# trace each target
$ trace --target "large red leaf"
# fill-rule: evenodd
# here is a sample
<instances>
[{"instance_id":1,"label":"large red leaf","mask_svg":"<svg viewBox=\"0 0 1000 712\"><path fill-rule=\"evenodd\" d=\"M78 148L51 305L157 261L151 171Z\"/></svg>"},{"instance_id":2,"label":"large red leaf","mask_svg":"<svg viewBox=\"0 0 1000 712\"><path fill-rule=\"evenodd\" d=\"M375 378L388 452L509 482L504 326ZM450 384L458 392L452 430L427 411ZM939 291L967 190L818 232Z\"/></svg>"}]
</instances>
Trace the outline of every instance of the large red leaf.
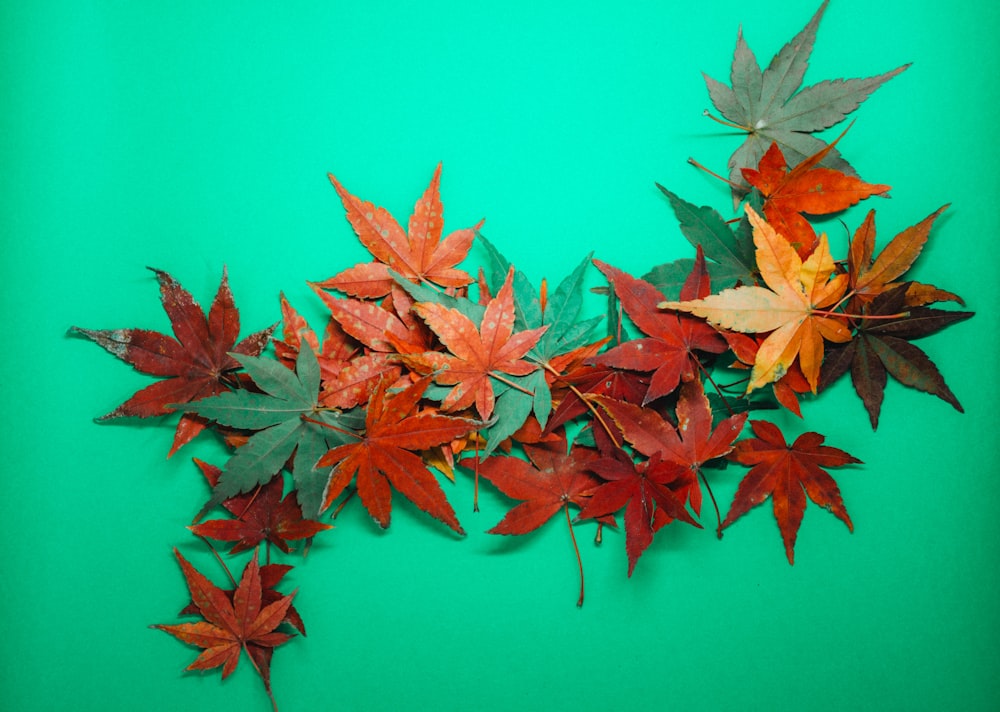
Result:
<instances>
[{"instance_id":1,"label":"large red leaf","mask_svg":"<svg viewBox=\"0 0 1000 712\"><path fill-rule=\"evenodd\" d=\"M419 401L430 382L430 378L424 378L392 397L388 397L386 380L381 381L370 398L366 414L366 428L364 434L355 435L358 441L332 448L317 462L317 467L335 466L327 485L322 508L328 508L356 476L358 493L367 510L382 528L389 527L391 509L391 485L425 512L445 523L458 533L465 534L440 486L416 452L460 438L477 428L478 424L468 419L446 416L431 412L415 413Z\"/></svg>"},{"instance_id":2,"label":"large red leaf","mask_svg":"<svg viewBox=\"0 0 1000 712\"><path fill-rule=\"evenodd\" d=\"M730 458L752 468L740 484L729 512L722 525L723 530L752 508L770 497L790 565L794 562L794 547L799 527L805 511L807 497L839 518L853 531L853 527L837 484L824 468L862 462L843 451L823 444L825 437L815 432L802 433L789 447L777 426L765 421L754 420L751 425L756 438L738 442Z\"/></svg>"}]
</instances>

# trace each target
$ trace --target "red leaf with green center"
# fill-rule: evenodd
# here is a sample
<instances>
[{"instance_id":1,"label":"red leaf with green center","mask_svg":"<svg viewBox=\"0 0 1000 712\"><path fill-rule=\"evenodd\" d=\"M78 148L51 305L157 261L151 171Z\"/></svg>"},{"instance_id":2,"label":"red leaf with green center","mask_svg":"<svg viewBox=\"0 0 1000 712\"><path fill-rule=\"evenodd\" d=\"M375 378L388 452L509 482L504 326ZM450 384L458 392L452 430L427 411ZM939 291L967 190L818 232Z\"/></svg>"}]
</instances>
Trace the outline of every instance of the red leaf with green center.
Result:
<instances>
[{"instance_id":1,"label":"red leaf with green center","mask_svg":"<svg viewBox=\"0 0 1000 712\"><path fill-rule=\"evenodd\" d=\"M802 433L789 447L777 426L765 421L750 421L756 438L740 441L729 458L752 468L740 483L729 513L722 524L723 530L752 508L771 496L773 509L784 543L789 564L794 564L794 546L806 505L807 497L839 518L853 531L853 527L836 482L824 468L862 462L843 451L823 444L825 437L815 432Z\"/></svg>"},{"instance_id":2,"label":"red leaf with green center","mask_svg":"<svg viewBox=\"0 0 1000 712\"><path fill-rule=\"evenodd\" d=\"M393 397L387 397L387 382L381 381L372 395L367 408L365 434L354 434L358 442L342 445L327 452L317 463L317 467L335 466L326 487L322 509L328 508L357 475L357 493L375 521L384 528L389 526L391 510L391 487L396 489L424 511L443 522L460 534L464 533L439 484L416 452L449 442L475 430L479 424L467 419L440 415L436 413L415 413L420 399L430 382L426 377Z\"/></svg>"}]
</instances>

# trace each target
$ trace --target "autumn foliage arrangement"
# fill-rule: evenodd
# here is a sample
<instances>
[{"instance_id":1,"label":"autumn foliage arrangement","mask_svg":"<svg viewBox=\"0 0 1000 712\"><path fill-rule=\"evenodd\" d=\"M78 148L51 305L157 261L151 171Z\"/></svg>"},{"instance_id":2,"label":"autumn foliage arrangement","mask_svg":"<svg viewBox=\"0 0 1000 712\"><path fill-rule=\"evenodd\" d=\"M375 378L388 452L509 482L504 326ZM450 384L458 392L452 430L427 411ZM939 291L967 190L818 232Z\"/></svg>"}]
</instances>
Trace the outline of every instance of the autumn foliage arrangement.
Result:
<instances>
[{"instance_id":1,"label":"autumn foliage arrangement","mask_svg":"<svg viewBox=\"0 0 1000 712\"><path fill-rule=\"evenodd\" d=\"M231 588L218 587L176 552L192 601L180 612L196 621L154 626L201 650L189 669L221 668L226 678L245 652L273 703L269 671L273 650L306 629L290 594L277 590L292 565L271 560L331 528L328 521L354 498L383 529L390 524L393 495L403 496L458 536L465 533L440 477L483 479L511 500L511 508L488 532L524 536L556 518L566 522L579 568L578 606L584 603L583 566L574 528L581 520L623 529L628 576L666 525L700 527L707 495L718 535L769 497L789 563L808 499L853 526L831 469L861 462L812 431L791 441L773 423L748 416L781 406L801 417L799 397L820 392L847 373L875 429L888 377L962 407L933 363L914 341L973 315L931 304L963 301L952 292L906 279L943 207L896 235L876 254L875 210L857 227L844 253L813 228L814 217L835 214L890 188L862 181L839 152L844 133L829 145L813 134L837 124L905 66L871 78L827 81L800 87L825 4L763 71L740 33L728 85L706 76L710 97L723 122L747 136L730 160L727 182L737 217L729 221L713 208L696 206L661 186L695 257L656 266L639 278L589 254L554 286L532 284L481 232L482 223L444 235L439 165L405 228L375 203L355 196L334 176L329 177L355 233L373 259L309 284L330 315L322 331L314 331L282 295L280 323L240 339L240 318L225 273L207 314L167 272L154 270L173 336L142 329L74 330L156 380L102 418L178 416L171 455L204 430L214 431L233 451L225 463L194 461L212 492L188 529L215 552ZM724 517L709 487L712 472L727 463L749 467ZM604 315L584 316L584 282L594 268L604 277L607 308ZM214 541L254 554L239 577L230 572ZM475 272L461 266L478 240L487 259Z\"/></svg>"}]
</instances>

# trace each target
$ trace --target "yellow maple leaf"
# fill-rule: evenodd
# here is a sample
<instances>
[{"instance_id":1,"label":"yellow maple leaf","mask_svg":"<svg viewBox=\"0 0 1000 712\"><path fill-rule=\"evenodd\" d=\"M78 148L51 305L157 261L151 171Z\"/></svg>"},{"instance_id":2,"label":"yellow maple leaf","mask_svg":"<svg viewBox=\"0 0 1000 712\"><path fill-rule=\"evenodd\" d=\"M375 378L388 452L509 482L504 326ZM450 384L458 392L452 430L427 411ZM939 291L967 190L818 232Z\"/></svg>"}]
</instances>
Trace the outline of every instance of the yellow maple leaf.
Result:
<instances>
[{"instance_id":1,"label":"yellow maple leaf","mask_svg":"<svg viewBox=\"0 0 1000 712\"><path fill-rule=\"evenodd\" d=\"M746 211L752 225L757 265L766 288L758 286L739 286L698 300L661 302L658 307L694 314L721 328L752 334L769 333L759 348L746 392L781 379L797 356L802 371L815 394L824 350L824 341L845 342L853 338L843 319L827 310L845 294L849 279L847 274L833 275L835 266L825 234L821 236L816 247L804 261L794 248L748 205Z\"/></svg>"}]
</instances>

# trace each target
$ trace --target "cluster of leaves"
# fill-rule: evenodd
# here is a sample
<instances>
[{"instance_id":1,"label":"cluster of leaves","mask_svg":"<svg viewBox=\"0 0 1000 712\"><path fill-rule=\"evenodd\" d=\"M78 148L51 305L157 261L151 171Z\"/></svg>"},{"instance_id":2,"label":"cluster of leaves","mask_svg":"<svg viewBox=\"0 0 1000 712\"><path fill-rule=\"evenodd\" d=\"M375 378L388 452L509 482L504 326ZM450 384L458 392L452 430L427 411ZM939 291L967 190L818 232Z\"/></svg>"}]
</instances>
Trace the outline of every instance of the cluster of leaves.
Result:
<instances>
[{"instance_id":1,"label":"cluster of leaves","mask_svg":"<svg viewBox=\"0 0 1000 712\"><path fill-rule=\"evenodd\" d=\"M202 617L197 623L155 626L203 650L189 669L221 668L227 677L245 650L271 696L269 668L273 649L306 629L291 599L275 589L291 566L271 563L272 546L289 555L292 541L309 541L331 526L319 520L356 497L379 527L389 527L394 491L458 535L465 532L438 479L463 473L486 480L515 503L489 533L523 536L563 513L580 570L579 606L584 600L583 565L573 528L594 519L598 533L622 519L628 576L661 529L676 521L698 528L705 493L715 506L717 534L770 497L789 563L808 498L853 527L831 469L861 461L806 431L789 444L777 425L748 417L752 411L783 406L801 417L800 398L823 390L848 371L875 429L888 376L962 408L933 363L912 341L972 315L928 305L961 299L948 291L906 279L943 207L893 238L877 255L874 210L857 229L844 260L835 260L826 234L817 235L812 221L889 191L889 186L862 182L835 148L810 134L840 121L878 87L905 67L868 79L827 81L799 90L825 2L807 26L762 71L740 33L728 86L706 77L712 101L724 118L748 135L730 161L730 186L741 216L732 222L661 187L696 255L634 276L588 254L550 293L546 281L536 286L473 226L444 235L439 165L404 229L386 210L354 195L330 175L353 229L373 259L309 284L330 313L322 333L315 331L282 295L280 323L237 342L241 323L225 275L207 315L170 275L154 269L175 337L140 329L76 330L144 373L162 377L103 418L181 413L171 454L207 427L217 432L233 450L222 466L196 461L212 492L189 529L204 540L234 543L231 552L255 551L233 591L221 590L177 553L193 602L181 612ZM724 518L709 487L709 473L729 462L750 466ZM584 284L592 267L606 279L607 316L584 317ZM461 267L477 241L486 259L475 275ZM724 386L715 377L733 369L742 376ZM202 520L221 507L228 518ZM268 563L257 563L262 542Z\"/></svg>"}]
</instances>

